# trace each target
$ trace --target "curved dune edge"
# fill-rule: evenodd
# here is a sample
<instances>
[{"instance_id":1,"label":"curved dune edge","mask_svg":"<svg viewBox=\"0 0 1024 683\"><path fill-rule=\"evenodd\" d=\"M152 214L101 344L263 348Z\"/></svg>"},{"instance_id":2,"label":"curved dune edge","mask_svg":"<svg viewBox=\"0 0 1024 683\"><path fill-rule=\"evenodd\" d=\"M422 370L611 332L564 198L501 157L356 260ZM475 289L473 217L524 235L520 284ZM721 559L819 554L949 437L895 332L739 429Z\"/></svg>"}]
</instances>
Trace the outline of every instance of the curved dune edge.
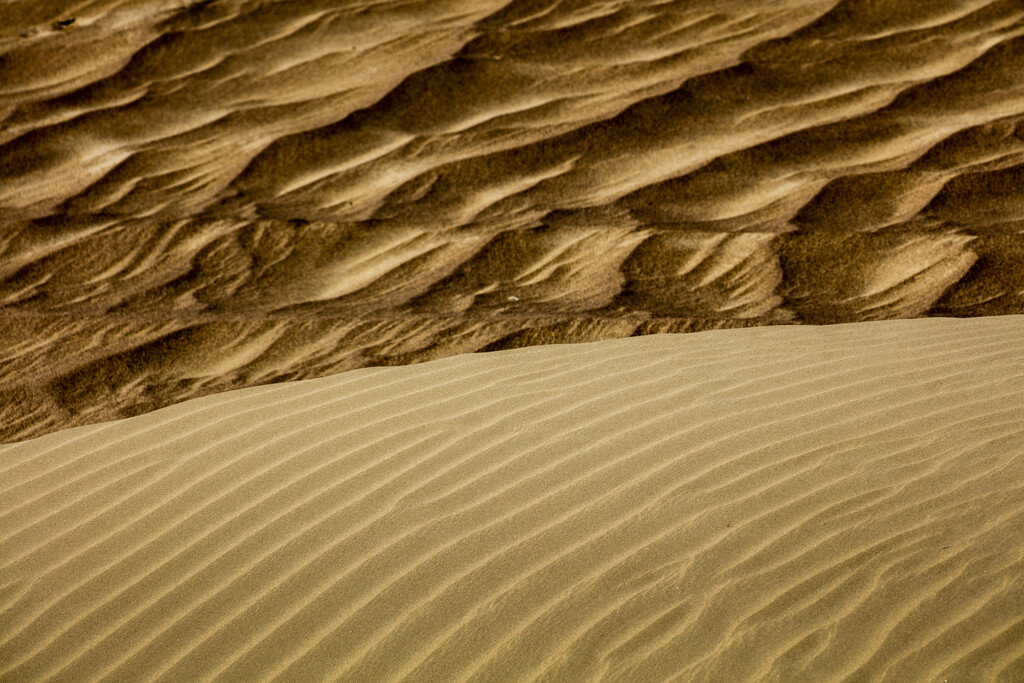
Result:
<instances>
[{"instance_id":1,"label":"curved dune edge","mask_svg":"<svg viewBox=\"0 0 1024 683\"><path fill-rule=\"evenodd\" d=\"M206 397L119 422L87 426L0 448L0 680L356 680L658 680L678 676L685 680L1020 680L1024 673L1024 495L1024 315L968 320L909 320L816 327L756 328L520 349L395 368L372 368L299 383L253 388Z\"/></svg>"}]
</instances>

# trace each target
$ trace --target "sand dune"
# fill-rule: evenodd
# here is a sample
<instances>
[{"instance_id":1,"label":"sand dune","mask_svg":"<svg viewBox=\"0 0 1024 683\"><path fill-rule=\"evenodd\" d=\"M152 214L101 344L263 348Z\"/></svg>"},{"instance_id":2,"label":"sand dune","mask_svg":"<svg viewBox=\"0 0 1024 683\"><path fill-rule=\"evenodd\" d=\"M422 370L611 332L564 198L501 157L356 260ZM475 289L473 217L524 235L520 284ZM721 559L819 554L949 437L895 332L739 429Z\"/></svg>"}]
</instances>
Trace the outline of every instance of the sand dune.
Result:
<instances>
[{"instance_id":1,"label":"sand dune","mask_svg":"<svg viewBox=\"0 0 1024 683\"><path fill-rule=\"evenodd\" d=\"M3 447L0 501L0 681L174 680L726 680L1020 680L1024 673L1024 354L1020 351L1024 316L968 320L909 320L816 327L773 327L530 348L457 357L401 368L370 368L321 379L221 393L118 422L86 426Z\"/></svg>"},{"instance_id":2,"label":"sand dune","mask_svg":"<svg viewBox=\"0 0 1024 683\"><path fill-rule=\"evenodd\" d=\"M1024 680L1024 354L1024 4L1015 0L315 0L10 0L0 3L0 442L0 474L0 681L281 680Z\"/></svg>"},{"instance_id":3,"label":"sand dune","mask_svg":"<svg viewBox=\"0 0 1024 683\"><path fill-rule=\"evenodd\" d=\"M16 441L62 428L132 415L228 389L529 344L599 340L665 331L1024 312L1024 9L1018 0L743 0L302 0L8 0L0 6L0 441Z\"/></svg>"}]
</instances>

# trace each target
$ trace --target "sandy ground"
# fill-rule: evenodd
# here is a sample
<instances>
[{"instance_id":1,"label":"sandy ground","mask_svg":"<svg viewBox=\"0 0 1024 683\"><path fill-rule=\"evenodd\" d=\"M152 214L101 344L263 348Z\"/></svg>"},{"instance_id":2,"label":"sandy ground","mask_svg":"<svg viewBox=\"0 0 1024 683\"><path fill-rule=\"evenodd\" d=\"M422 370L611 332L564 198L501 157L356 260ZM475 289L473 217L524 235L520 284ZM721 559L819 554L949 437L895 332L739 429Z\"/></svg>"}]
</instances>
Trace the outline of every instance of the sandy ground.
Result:
<instances>
[{"instance_id":1,"label":"sandy ground","mask_svg":"<svg viewBox=\"0 0 1024 683\"><path fill-rule=\"evenodd\" d=\"M397 680L1024 681L1024 50L1024 3L1012 0L7 0L0 2L0 596L0 681Z\"/></svg>"},{"instance_id":2,"label":"sandy ground","mask_svg":"<svg viewBox=\"0 0 1024 683\"><path fill-rule=\"evenodd\" d=\"M473 351L729 327L1021 313L1024 303L1024 8L1018 0L716 0L301 0L7 0L0 5L0 441L13 441L72 426L134 415L186 399L239 387L322 376L366 366L403 365Z\"/></svg>"},{"instance_id":3,"label":"sandy ground","mask_svg":"<svg viewBox=\"0 0 1024 683\"><path fill-rule=\"evenodd\" d=\"M400 368L368 368L325 378L217 394L118 422L80 427L0 449L0 681L400 680L753 680L1020 681L1024 675L1024 357L1024 315L965 320L903 320L816 327L768 327L539 347L461 356Z\"/></svg>"}]
</instances>

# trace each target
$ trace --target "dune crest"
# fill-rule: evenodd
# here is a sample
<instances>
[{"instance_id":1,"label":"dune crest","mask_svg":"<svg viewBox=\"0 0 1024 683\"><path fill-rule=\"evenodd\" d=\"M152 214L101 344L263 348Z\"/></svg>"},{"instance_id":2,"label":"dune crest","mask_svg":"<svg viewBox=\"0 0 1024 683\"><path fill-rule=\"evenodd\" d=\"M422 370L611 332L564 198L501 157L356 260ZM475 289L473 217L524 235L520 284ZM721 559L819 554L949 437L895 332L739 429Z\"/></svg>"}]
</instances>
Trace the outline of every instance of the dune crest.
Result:
<instances>
[{"instance_id":1,"label":"dune crest","mask_svg":"<svg viewBox=\"0 0 1024 683\"><path fill-rule=\"evenodd\" d=\"M1024 673L1024 558L1024 395L1023 316L969 320L908 320L816 327L774 327L540 347L450 358L408 367L363 369L328 378L221 393L118 422L77 428L0 448L0 681L177 680L662 680L1019 680Z\"/></svg>"}]
</instances>

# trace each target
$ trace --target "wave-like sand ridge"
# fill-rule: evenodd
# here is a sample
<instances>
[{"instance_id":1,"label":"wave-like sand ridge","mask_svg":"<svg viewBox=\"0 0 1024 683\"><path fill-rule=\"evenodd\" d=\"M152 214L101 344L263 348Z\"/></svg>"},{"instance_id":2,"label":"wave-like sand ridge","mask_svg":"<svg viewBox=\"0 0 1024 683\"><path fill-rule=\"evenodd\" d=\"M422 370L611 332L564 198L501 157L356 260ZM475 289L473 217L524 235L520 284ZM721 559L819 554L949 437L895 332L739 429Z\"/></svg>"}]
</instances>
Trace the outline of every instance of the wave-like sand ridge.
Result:
<instances>
[{"instance_id":1,"label":"wave-like sand ridge","mask_svg":"<svg viewBox=\"0 0 1024 683\"><path fill-rule=\"evenodd\" d=\"M1019 346L1024 318L1009 316L972 320L912 320L818 327L773 327L521 349L217 394L119 422L77 428L0 448L0 680L352 680L636 679L743 680L1015 680L1023 675L1024 541L1024 363Z\"/></svg>"}]
</instances>

